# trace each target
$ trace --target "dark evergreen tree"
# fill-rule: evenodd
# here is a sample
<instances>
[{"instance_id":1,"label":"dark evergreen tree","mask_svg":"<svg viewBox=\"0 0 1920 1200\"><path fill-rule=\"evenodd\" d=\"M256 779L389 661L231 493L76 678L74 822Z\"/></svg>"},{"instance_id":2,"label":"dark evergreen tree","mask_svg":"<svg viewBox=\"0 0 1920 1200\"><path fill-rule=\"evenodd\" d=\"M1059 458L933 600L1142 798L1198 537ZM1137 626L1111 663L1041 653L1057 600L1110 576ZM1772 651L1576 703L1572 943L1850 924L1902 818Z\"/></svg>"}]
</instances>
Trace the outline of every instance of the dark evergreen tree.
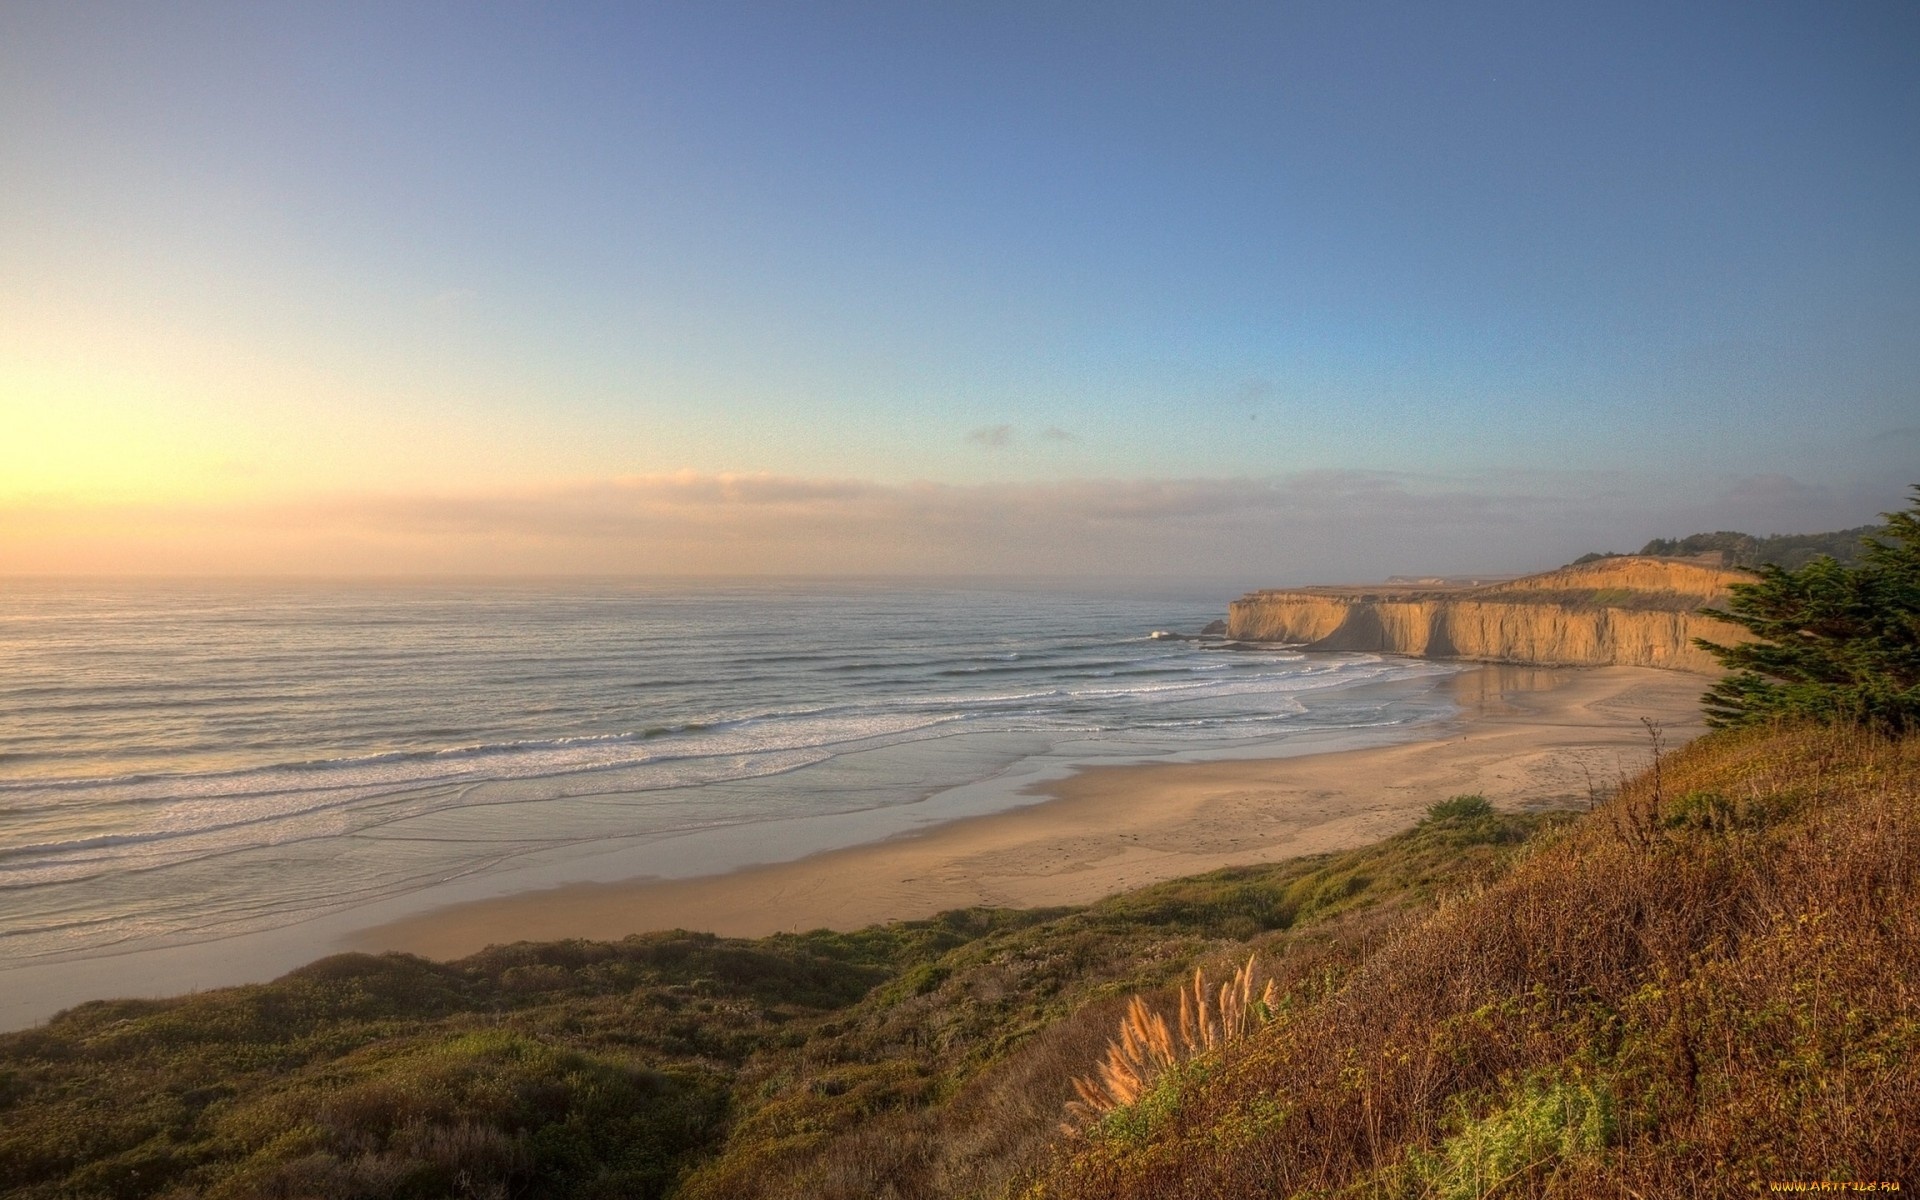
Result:
<instances>
[{"instance_id":1,"label":"dark evergreen tree","mask_svg":"<svg viewBox=\"0 0 1920 1200\"><path fill-rule=\"evenodd\" d=\"M1916 486L1912 503L1906 511L1884 514L1889 521L1881 537L1868 539L1861 564L1851 568L1825 556L1796 569L1764 566L1756 583L1734 585L1726 609L1708 611L1752 632L1758 640L1731 646L1695 639L1731 671L1702 698L1709 724L1724 728L1783 718L1855 723L1894 733L1920 729L1920 486Z\"/></svg>"}]
</instances>

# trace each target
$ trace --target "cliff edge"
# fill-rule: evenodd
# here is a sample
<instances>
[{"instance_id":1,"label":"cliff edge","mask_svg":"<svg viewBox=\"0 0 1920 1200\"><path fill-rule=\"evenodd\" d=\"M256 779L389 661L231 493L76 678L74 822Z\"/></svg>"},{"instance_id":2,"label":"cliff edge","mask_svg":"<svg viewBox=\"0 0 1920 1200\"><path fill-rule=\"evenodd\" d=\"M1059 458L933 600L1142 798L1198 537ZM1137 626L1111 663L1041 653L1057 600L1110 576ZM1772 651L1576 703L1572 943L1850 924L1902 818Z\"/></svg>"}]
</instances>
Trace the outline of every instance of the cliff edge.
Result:
<instances>
[{"instance_id":1,"label":"cliff edge","mask_svg":"<svg viewBox=\"0 0 1920 1200\"><path fill-rule=\"evenodd\" d=\"M1488 585L1451 587L1407 584L1262 590L1230 604L1226 634L1240 640L1282 642L1316 650L1359 651L1543 665L1631 665L1718 674L1716 661L1691 643L1699 635L1721 642L1746 641L1744 630L1699 612L1727 601L1729 584L1751 580L1753 575L1690 560L1632 556L1617 557Z\"/></svg>"}]
</instances>

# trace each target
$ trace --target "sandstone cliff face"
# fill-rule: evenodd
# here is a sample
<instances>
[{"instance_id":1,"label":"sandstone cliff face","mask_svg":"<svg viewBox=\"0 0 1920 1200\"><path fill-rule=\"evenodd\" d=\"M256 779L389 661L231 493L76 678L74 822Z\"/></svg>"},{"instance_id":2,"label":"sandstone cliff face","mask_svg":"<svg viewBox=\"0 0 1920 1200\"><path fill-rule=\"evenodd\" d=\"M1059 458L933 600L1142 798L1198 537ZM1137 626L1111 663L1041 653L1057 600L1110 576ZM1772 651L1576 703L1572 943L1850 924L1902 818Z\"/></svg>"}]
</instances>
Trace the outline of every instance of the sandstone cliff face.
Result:
<instances>
[{"instance_id":1,"label":"sandstone cliff face","mask_svg":"<svg viewBox=\"0 0 1920 1200\"><path fill-rule=\"evenodd\" d=\"M1669 560L1623 557L1473 589L1313 588L1255 592L1231 604L1226 632L1237 639L1284 642L1312 649L1360 651L1546 665L1629 665L1718 673L1712 657L1691 644L1696 635L1722 642L1743 640L1743 630L1698 613L1700 608L1725 602L1727 584L1752 578L1742 573Z\"/></svg>"}]
</instances>

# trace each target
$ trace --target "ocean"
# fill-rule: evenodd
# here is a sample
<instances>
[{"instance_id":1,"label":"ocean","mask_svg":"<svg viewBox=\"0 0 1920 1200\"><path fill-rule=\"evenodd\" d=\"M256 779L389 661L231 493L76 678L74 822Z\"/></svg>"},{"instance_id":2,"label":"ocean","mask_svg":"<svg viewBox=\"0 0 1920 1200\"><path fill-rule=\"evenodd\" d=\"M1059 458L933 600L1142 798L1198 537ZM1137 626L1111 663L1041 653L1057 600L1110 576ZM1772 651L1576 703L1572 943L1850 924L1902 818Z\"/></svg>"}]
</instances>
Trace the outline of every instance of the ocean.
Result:
<instances>
[{"instance_id":1,"label":"ocean","mask_svg":"<svg viewBox=\"0 0 1920 1200\"><path fill-rule=\"evenodd\" d=\"M1230 597L1211 591L883 581L349 583L8 581L0 584L0 964L44 964L266 931L348 909L474 881L700 873L821 847L794 831L831 816L829 842L910 828L878 818L958 796L924 820L1033 802L1032 785L1086 764L1265 753L1308 734L1388 741L1451 710L1431 681L1451 668L1369 655L1313 655L1198 636ZM783 830L759 841L713 834Z\"/></svg>"}]
</instances>

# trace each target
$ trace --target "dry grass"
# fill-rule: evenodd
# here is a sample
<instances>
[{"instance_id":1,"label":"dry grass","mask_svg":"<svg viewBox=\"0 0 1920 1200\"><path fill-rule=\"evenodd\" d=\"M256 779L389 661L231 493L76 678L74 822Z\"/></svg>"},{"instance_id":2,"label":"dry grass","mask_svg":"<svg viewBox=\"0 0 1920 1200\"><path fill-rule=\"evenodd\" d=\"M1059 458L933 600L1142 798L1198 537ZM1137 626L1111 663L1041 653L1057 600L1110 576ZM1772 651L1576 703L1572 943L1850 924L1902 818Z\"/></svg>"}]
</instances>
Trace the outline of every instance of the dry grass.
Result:
<instances>
[{"instance_id":1,"label":"dry grass","mask_svg":"<svg viewBox=\"0 0 1920 1200\"><path fill-rule=\"evenodd\" d=\"M1073 1084L1077 1099L1067 1105L1066 1132L1075 1132L1111 1112L1137 1102L1162 1075L1194 1057L1222 1049L1245 1036L1271 1013L1277 999L1274 982L1269 979L1256 999L1256 955L1252 955L1215 992L1207 982L1204 968L1196 968L1190 985L1179 990L1177 1037L1163 1016L1149 1008L1144 996L1133 994L1118 1029L1094 1075L1074 1077Z\"/></svg>"},{"instance_id":2,"label":"dry grass","mask_svg":"<svg viewBox=\"0 0 1920 1200\"><path fill-rule=\"evenodd\" d=\"M1035 1197L1232 1197L1264 1195L1617 1197L1732 1194L1778 1179L1920 1180L1920 741L1888 742L1850 731L1799 729L1718 735L1675 753L1565 835L1521 858L1509 873L1406 924L1320 996L1286 988L1287 1019L1258 1030L1214 1071L1161 1088L1152 1120L1094 1126L1031 1183Z\"/></svg>"},{"instance_id":3,"label":"dry grass","mask_svg":"<svg viewBox=\"0 0 1920 1200\"><path fill-rule=\"evenodd\" d=\"M795 1051L750 1061L736 1087L738 1117L723 1152L688 1179L680 1194L694 1200L893 1200L995 1196L1049 1153L1074 1092L1072 1081L1104 1058L1135 993L1166 1016L1169 1040L1178 1040L1178 995L1200 965L1208 1028L1239 1031L1250 1023L1230 1012L1223 1027L1217 983L1252 952L1279 992L1313 993L1366 957L1407 908L1426 908L1434 895L1488 871L1551 820L1535 815L1494 813L1488 806L1446 802L1417 828L1356 850L1169 881L970 943L844 1012ZM1189 1025L1200 1044L1200 997L1187 990ZM1227 998L1246 1013L1261 982ZM1206 1069L1212 1058L1202 1055L1189 1069Z\"/></svg>"}]
</instances>

